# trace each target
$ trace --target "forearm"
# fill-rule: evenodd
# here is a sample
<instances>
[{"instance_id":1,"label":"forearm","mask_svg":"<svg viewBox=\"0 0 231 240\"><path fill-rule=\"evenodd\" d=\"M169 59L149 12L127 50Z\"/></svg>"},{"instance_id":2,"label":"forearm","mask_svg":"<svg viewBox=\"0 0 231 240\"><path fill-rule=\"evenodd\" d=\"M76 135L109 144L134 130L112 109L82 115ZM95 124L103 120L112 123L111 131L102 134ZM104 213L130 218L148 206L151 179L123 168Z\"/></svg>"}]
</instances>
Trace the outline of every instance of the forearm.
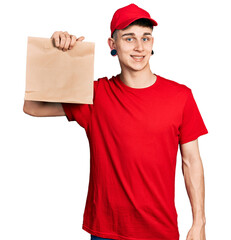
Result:
<instances>
[{"instance_id":1,"label":"forearm","mask_svg":"<svg viewBox=\"0 0 231 240\"><path fill-rule=\"evenodd\" d=\"M24 101L23 111L27 114L32 115L30 116L42 117L61 116L65 116L65 112L64 111L61 103L51 102L30 101L25 100Z\"/></svg>"},{"instance_id":2,"label":"forearm","mask_svg":"<svg viewBox=\"0 0 231 240\"><path fill-rule=\"evenodd\" d=\"M204 173L203 166L202 162L200 158L198 159L199 158L195 159L187 160L183 161L183 163L182 168L185 182L186 188L190 201L192 209L193 219L193 224L205 224L206 219L205 218L205 213L204 204L205 194Z\"/></svg>"}]
</instances>

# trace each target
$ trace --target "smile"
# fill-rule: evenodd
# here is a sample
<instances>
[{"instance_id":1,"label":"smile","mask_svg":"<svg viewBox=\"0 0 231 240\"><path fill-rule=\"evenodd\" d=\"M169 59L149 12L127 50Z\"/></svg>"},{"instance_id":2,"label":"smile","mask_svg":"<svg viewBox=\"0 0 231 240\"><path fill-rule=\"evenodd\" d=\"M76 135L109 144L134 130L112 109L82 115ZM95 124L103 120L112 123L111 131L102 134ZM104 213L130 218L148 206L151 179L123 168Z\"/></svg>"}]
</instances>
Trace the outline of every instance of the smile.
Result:
<instances>
[{"instance_id":1,"label":"smile","mask_svg":"<svg viewBox=\"0 0 231 240\"><path fill-rule=\"evenodd\" d=\"M139 62L143 60L145 56L131 55L131 56L135 61Z\"/></svg>"}]
</instances>

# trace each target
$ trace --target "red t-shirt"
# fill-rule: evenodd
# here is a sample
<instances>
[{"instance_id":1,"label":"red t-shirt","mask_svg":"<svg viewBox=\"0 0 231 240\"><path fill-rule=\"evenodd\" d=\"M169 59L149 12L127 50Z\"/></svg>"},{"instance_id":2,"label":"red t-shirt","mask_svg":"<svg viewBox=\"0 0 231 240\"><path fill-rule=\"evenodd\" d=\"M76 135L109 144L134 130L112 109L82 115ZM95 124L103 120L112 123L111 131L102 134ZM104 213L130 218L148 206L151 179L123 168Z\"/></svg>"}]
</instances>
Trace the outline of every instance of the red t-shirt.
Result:
<instances>
[{"instance_id":1,"label":"red t-shirt","mask_svg":"<svg viewBox=\"0 0 231 240\"><path fill-rule=\"evenodd\" d=\"M90 179L83 220L82 229L93 235L104 238L123 240L179 240L179 235L177 217L174 200L175 188L175 172L178 144L182 144L196 139L201 135L208 133L190 88L184 85L157 75L157 81L152 85L145 88L132 88L123 83L118 75L109 79L101 78L94 82L94 93L93 104L80 104L62 103L64 110L69 121L75 121L84 128L89 141L90 151Z\"/></svg>"}]
</instances>

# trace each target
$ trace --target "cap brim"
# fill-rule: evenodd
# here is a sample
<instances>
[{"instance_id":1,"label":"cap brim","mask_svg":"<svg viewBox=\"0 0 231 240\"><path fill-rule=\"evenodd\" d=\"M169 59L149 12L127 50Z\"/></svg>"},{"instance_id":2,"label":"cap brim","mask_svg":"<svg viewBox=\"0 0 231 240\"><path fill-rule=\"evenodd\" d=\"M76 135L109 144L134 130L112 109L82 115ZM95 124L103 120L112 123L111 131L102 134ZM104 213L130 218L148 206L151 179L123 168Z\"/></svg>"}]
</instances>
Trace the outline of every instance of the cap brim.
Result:
<instances>
[{"instance_id":1,"label":"cap brim","mask_svg":"<svg viewBox=\"0 0 231 240\"><path fill-rule=\"evenodd\" d=\"M146 18L144 19L148 19L152 22L153 26L157 26L158 24L154 19L146 17L139 17L135 18L129 19L128 20L122 23L116 27L116 28L111 35L111 37L116 29L121 30L125 28L133 22L139 19Z\"/></svg>"}]
</instances>

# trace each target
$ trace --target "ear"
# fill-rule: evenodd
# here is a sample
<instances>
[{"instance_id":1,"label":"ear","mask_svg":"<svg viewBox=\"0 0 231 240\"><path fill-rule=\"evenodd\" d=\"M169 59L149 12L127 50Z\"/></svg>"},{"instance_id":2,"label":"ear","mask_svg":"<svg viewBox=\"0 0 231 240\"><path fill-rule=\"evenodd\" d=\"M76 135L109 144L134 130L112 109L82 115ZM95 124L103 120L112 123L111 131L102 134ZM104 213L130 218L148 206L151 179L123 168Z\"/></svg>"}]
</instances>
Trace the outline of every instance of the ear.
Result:
<instances>
[{"instance_id":1,"label":"ear","mask_svg":"<svg viewBox=\"0 0 231 240\"><path fill-rule=\"evenodd\" d=\"M115 40L114 39L110 37L109 39L108 37L108 44L111 50L116 48Z\"/></svg>"},{"instance_id":2,"label":"ear","mask_svg":"<svg viewBox=\"0 0 231 240\"><path fill-rule=\"evenodd\" d=\"M154 37L152 35L152 47L154 43Z\"/></svg>"}]
</instances>

